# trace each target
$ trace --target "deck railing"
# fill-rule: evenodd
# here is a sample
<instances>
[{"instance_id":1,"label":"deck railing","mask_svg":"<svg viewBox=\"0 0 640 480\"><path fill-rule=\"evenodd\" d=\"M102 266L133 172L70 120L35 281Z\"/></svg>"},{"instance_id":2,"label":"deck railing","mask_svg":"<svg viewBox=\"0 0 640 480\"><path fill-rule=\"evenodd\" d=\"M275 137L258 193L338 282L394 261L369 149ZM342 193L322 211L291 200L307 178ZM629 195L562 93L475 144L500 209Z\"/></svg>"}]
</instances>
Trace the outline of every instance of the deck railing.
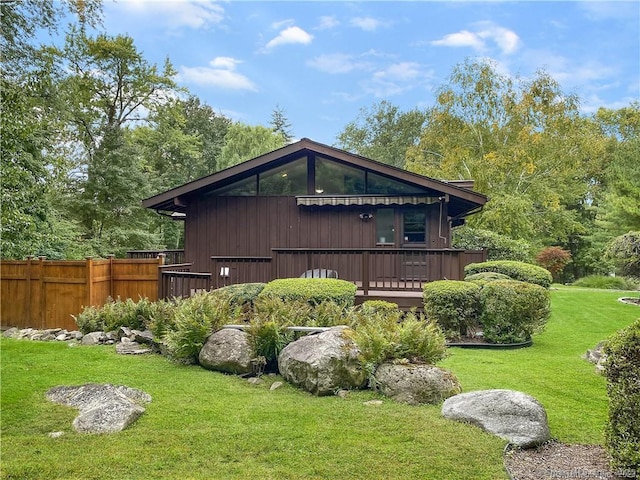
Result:
<instances>
[{"instance_id":1,"label":"deck railing","mask_svg":"<svg viewBox=\"0 0 640 480\"><path fill-rule=\"evenodd\" d=\"M210 290L212 287L211 279L213 274L207 272L203 273L190 271L191 263L181 263L183 264L165 265L159 267L159 277L158 281L159 291L158 296L162 299L178 297L186 298L201 290Z\"/></svg>"},{"instance_id":2,"label":"deck railing","mask_svg":"<svg viewBox=\"0 0 640 480\"><path fill-rule=\"evenodd\" d=\"M225 256L212 256L212 258L213 288L219 288L228 285L234 284L258 282L265 283L275 278L272 266L272 257L248 256L241 257Z\"/></svg>"},{"instance_id":3,"label":"deck railing","mask_svg":"<svg viewBox=\"0 0 640 480\"><path fill-rule=\"evenodd\" d=\"M185 261L184 250L182 249L167 249L163 250L136 250L127 252L127 258L136 259L143 259L156 258L161 255L165 255L165 264L181 264Z\"/></svg>"}]
</instances>

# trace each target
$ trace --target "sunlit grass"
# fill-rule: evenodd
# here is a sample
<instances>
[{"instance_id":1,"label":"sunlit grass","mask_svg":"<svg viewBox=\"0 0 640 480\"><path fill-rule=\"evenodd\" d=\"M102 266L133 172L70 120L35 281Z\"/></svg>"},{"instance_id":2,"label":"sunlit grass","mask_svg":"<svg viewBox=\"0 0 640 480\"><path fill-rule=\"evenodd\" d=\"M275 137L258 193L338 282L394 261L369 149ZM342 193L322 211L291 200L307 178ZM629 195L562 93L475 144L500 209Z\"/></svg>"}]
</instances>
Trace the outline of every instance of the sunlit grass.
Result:
<instances>
[{"instance_id":1,"label":"sunlit grass","mask_svg":"<svg viewBox=\"0 0 640 480\"><path fill-rule=\"evenodd\" d=\"M303 479L505 479L501 455L505 442L470 426L442 419L439 406L412 407L385 400L379 407L362 404L378 396L370 392L354 392L345 400L338 397L317 398L287 385L270 392L269 385L280 377L266 377L264 385L254 386L239 378L211 372L194 366L178 366L159 356L116 356L113 347L69 347L65 344L2 340L1 419L1 477L8 479ZM489 388L513 388L537 397L548 411L552 435L568 443L601 443L607 404L604 379L594 373L593 366L580 358L587 349L640 316L640 308L615 302L620 293L562 289L552 293L553 315L545 332L534 337L534 346L523 350L501 351L452 349L452 355L441 364L457 374L465 391ZM70 425L76 410L47 402L45 392L54 385L75 385L90 382L123 384L143 390L154 398L143 416L129 429L113 435L91 435L75 433ZM66 432L55 440L47 434L54 431Z\"/></svg>"}]
</instances>

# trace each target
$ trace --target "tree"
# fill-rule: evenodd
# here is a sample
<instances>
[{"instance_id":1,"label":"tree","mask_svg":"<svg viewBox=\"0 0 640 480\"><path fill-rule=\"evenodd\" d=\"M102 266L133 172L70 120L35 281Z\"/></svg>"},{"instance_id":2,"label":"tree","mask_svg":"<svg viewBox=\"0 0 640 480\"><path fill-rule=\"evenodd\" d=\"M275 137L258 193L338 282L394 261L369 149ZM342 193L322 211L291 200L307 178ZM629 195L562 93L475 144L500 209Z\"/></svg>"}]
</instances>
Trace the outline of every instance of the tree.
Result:
<instances>
[{"instance_id":1,"label":"tree","mask_svg":"<svg viewBox=\"0 0 640 480\"><path fill-rule=\"evenodd\" d=\"M640 231L631 231L612 240L608 246L607 252L607 256L613 260L624 275L636 277L640 277Z\"/></svg>"},{"instance_id":2,"label":"tree","mask_svg":"<svg viewBox=\"0 0 640 480\"><path fill-rule=\"evenodd\" d=\"M261 126L251 126L237 122L230 126L226 134L224 148L223 146L218 164L218 169L225 169L245 161L285 146L286 144L285 138L280 133L276 132L269 128Z\"/></svg>"},{"instance_id":3,"label":"tree","mask_svg":"<svg viewBox=\"0 0 640 480\"><path fill-rule=\"evenodd\" d=\"M79 194L68 200L70 211L82 224L85 239L93 243L97 254L121 253L130 248L140 248L158 241L150 237L143 223L150 221L149 213L142 209L141 200L150 194L143 168L144 164L138 147L132 145L129 127L146 121L146 112L156 109L175 95L174 70L168 60L162 70L148 63L134 45L132 38L120 35L112 37L100 33L94 38L87 37L82 31L73 30L67 37L64 55L69 73L63 84L69 107L68 117L80 146L75 189Z\"/></svg>"},{"instance_id":4,"label":"tree","mask_svg":"<svg viewBox=\"0 0 640 480\"><path fill-rule=\"evenodd\" d=\"M603 138L594 122L580 115L578 98L563 92L557 82L544 72L539 72L532 80L512 79L497 72L494 64L486 61L468 61L455 67L448 83L439 88L436 105L427 112L428 120L417 145L409 148L407 165L410 170L441 179L474 179L476 189L492 198L482 213L470 219L470 225L490 230L517 239L524 239L539 246L568 241L571 236L583 233L580 212L590 198L593 179L601 175L604 146Z\"/></svg>"},{"instance_id":5,"label":"tree","mask_svg":"<svg viewBox=\"0 0 640 480\"><path fill-rule=\"evenodd\" d=\"M539 265L548 270L556 281L561 273L571 260L571 253L557 246L551 246L543 249L536 255L536 261Z\"/></svg>"},{"instance_id":6,"label":"tree","mask_svg":"<svg viewBox=\"0 0 640 480\"><path fill-rule=\"evenodd\" d=\"M286 117L285 111L277 105L273 111L271 115L270 125L273 131L281 135L284 139L286 144L290 143L292 141L293 135L291 131L291 125Z\"/></svg>"},{"instance_id":7,"label":"tree","mask_svg":"<svg viewBox=\"0 0 640 480\"><path fill-rule=\"evenodd\" d=\"M51 254L50 245L64 243L62 239L74 235L69 231L74 225L66 223L60 232L61 221L54 202L50 201L54 176L59 167L59 159L53 153L51 142L62 128L59 119L59 108L57 83L59 68L54 49L37 47L35 37L38 30L55 31L68 10L83 24L99 24L101 3L95 0L59 2L48 0L35 1L29 0L15 1L7 0L0 2L1 23L2 75L0 79L0 96L2 105L0 147L1 196L0 245L2 258L19 258L32 254Z\"/></svg>"},{"instance_id":8,"label":"tree","mask_svg":"<svg viewBox=\"0 0 640 480\"><path fill-rule=\"evenodd\" d=\"M407 149L417 143L424 124L427 117L425 112L415 109L405 112L401 112L398 107L386 101L374 105L370 110L362 109L357 119L347 124L344 129L338 136L338 147L393 166L404 168Z\"/></svg>"}]
</instances>

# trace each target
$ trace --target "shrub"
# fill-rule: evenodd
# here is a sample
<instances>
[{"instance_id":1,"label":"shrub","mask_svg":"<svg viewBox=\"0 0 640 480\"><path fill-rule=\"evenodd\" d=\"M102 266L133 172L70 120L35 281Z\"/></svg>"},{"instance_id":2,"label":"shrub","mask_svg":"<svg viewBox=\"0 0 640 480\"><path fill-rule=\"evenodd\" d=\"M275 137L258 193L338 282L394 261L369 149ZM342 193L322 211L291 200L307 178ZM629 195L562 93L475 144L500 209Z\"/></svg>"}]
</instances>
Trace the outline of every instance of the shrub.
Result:
<instances>
[{"instance_id":1,"label":"shrub","mask_svg":"<svg viewBox=\"0 0 640 480\"><path fill-rule=\"evenodd\" d=\"M227 286L214 290L216 295L223 295L235 306L243 307L248 306L252 306L254 302L265 287L266 283L246 283L244 284L236 284Z\"/></svg>"},{"instance_id":2,"label":"shrub","mask_svg":"<svg viewBox=\"0 0 640 480\"><path fill-rule=\"evenodd\" d=\"M141 298L137 303L129 298L123 301L119 298L115 300L109 299L103 306L97 307L93 306L87 307L77 316L73 317L80 331L85 334L94 331L113 331L118 329L122 326L134 329L144 329L149 320L152 311L151 302L146 298Z\"/></svg>"},{"instance_id":3,"label":"shrub","mask_svg":"<svg viewBox=\"0 0 640 480\"><path fill-rule=\"evenodd\" d=\"M571 285L586 288L610 289L615 290L635 290L638 286L634 281L623 277L616 277L597 275L591 275L593 276L584 277L576 281Z\"/></svg>"},{"instance_id":4,"label":"shrub","mask_svg":"<svg viewBox=\"0 0 640 480\"><path fill-rule=\"evenodd\" d=\"M361 311L366 314L371 314L377 312L389 312L398 310L398 306L396 303L379 300L367 300L360 305Z\"/></svg>"},{"instance_id":5,"label":"shrub","mask_svg":"<svg viewBox=\"0 0 640 480\"><path fill-rule=\"evenodd\" d=\"M605 374L607 378L607 390L610 402L609 409L609 416L605 432L605 443L612 460L612 467L640 471L640 420L638 416L640 409L640 318L633 324L617 333L607 342L604 351L607 356L605 364Z\"/></svg>"},{"instance_id":6,"label":"shrub","mask_svg":"<svg viewBox=\"0 0 640 480\"><path fill-rule=\"evenodd\" d=\"M569 263L571 260L571 253L568 251L556 246L550 246L552 247L547 247L540 251L536 257L536 262L542 267L546 269L551 273L553 278L557 279L559 275Z\"/></svg>"},{"instance_id":7,"label":"shrub","mask_svg":"<svg viewBox=\"0 0 640 480\"><path fill-rule=\"evenodd\" d=\"M552 282L552 277L549 271L539 266L521 262L501 260L503 261L490 261L479 263L475 263L467 265L464 270L466 275L470 275L483 272L492 272L501 273L510 277L515 280L536 284L546 288L550 286Z\"/></svg>"},{"instance_id":8,"label":"shrub","mask_svg":"<svg viewBox=\"0 0 640 480\"><path fill-rule=\"evenodd\" d=\"M314 306L311 310L310 316L305 326L325 327L329 327L346 324L346 318L351 307L347 308L332 301L324 301Z\"/></svg>"},{"instance_id":9,"label":"shrub","mask_svg":"<svg viewBox=\"0 0 640 480\"><path fill-rule=\"evenodd\" d=\"M286 300L303 300L313 305L329 300L346 307L353 306L355 300L356 290L355 284L347 281L336 279L308 278L293 278L289 279L280 279L269 282L264 288L259 296L267 296L276 297Z\"/></svg>"},{"instance_id":10,"label":"shrub","mask_svg":"<svg viewBox=\"0 0 640 480\"><path fill-rule=\"evenodd\" d=\"M237 323L241 317L239 308L232 305L224 298L209 292L199 292L181 302L176 310L173 325L165 333L162 339L166 346L169 357L181 363L197 363L199 353L209 335L218 330L226 323Z\"/></svg>"},{"instance_id":11,"label":"shrub","mask_svg":"<svg viewBox=\"0 0 640 480\"><path fill-rule=\"evenodd\" d=\"M514 240L510 238L488 230L478 229L465 226L453 230L452 247L456 248L474 250L487 249L487 256L488 260L509 260L526 262L531 259L531 246L526 242L522 240Z\"/></svg>"},{"instance_id":12,"label":"shrub","mask_svg":"<svg viewBox=\"0 0 640 480\"><path fill-rule=\"evenodd\" d=\"M464 279L464 281L469 282L473 282L481 287L485 284L492 281L503 280L512 280L512 278L506 275L500 273L492 272L481 272L471 275L467 275Z\"/></svg>"},{"instance_id":13,"label":"shrub","mask_svg":"<svg viewBox=\"0 0 640 480\"><path fill-rule=\"evenodd\" d=\"M446 356L446 343L444 335L438 325L433 321L429 321L422 315L417 316L414 312L407 313L402 320L403 314L400 310L390 311L378 311L371 314L365 314L360 310L352 311L353 329L344 331L356 344L360 351L359 359L364 369L372 376L377 366L386 361L406 359L404 360L434 364Z\"/></svg>"},{"instance_id":14,"label":"shrub","mask_svg":"<svg viewBox=\"0 0 640 480\"><path fill-rule=\"evenodd\" d=\"M479 315L479 299L480 287L474 283L461 281L444 280L427 283L423 289L424 312L429 319L438 323L448 338L457 338L468 335L477 323Z\"/></svg>"},{"instance_id":15,"label":"shrub","mask_svg":"<svg viewBox=\"0 0 640 480\"><path fill-rule=\"evenodd\" d=\"M635 277L640 277L640 231L632 231L617 237L609 243L606 254L608 258L612 259L618 268L620 268L623 275Z\"/></svg>"},{"instance_id":16,"label":"shrub","mask_svg":"<svg viewBox=\"0 0 640 480\"><path fill-rule=\"evenodd\" d=\"M168 331L175 329L175 322L176 312L180 307L184 299L180 297L174 297L176 298L165 300L160 300L152 303L151 306L150 317L148 321L145 325L153 334L155 338L162 339Z\"/></svg>"},{"instance_id":17,"label":"shrub","mask_svg":"<svg viewBox=\"0 0 640 480\"><path fill-rule=\"evenodd\" d=\"M514 280L501 280L488 283L480 290L481 311L480 322L483 328L484 336L488 341L495 343L516 343L530 340L532 334L542 330L550 313L550 296L549 291L538 285Z\"/></svg>"}]
</instances>

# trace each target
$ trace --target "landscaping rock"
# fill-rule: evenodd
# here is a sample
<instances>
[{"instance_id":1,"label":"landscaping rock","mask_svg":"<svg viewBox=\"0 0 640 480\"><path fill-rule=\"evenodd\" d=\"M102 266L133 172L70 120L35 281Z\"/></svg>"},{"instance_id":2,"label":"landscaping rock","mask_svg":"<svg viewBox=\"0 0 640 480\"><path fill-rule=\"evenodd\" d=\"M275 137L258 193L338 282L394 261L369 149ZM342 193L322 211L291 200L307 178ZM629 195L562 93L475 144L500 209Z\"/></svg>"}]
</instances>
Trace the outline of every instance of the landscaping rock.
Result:
<instances>
[{"instance_id":1,"label":"landscaping rock","mask_svg":"<svg viewBox=\"0 0 640 480\"><path fill-rule=\"evenodd\" d=\"M437 404L450 397L459 394L462 390L458 379L451 373L441 368L430 365L403 364L383 363L377 369L374 376L375 388L384 395L396 401L412 405L427 404Z\"/></svg>"},{"instance_id":2,"label":"landscaping rock","mask_svg":"<svg viewBox=\"0 0 640 480\"><path fill-rule=\"evenodd\" d=\"M142 331L133 329L131 333L133 336L132 340L141 344L145 344L154 345L155 343L155 339L153 334L149 329Z\"/></svg>"},{"instance_id":3,"label":"landscaping rock","mask_svg":"<svg viewBox=\"0 0 640 480\"><path fill-rule=\"evenodd\" d=\"M259 385L263 383L264 381L259 377L252 377L247 380L247 382L250 384L255 385Z\"/></svg>"},{"instance_id":4,"label":"landscaping rock","mask_svg":"<svg viewBox=\"0 0 640 480\"><path fill-rule=\"evenodd\" d=\"M17 337L19 333L19 329L16 327L11 327L3 332L3 336L6 338L15 338Z\"/></svg>"},{"instance_id":5,"label":"landscaping rock","mask_svg":"<svg viewBox=\"0 0 640 480\"><path fill-rule=\"evenodd\" d=\"M445 401L442 408L442 413L445 418L471 423L522 448L531 448L542 444L550 439L550 434L545 410L536 399L524 393L510 390L487 390L466 393L454 396Z\"/></svg>"},{"instance_id":6,"label":"landscaping rock","mask_svg":"<svg viewBox=\"0 0 640 480\"><path fill-rule=\"evenodd\" d=\"M122 341L116 344L116 353L120 354L137 355L144 354L153 353L153 350L147 345L142 345L136 342L126 339L126 341ZM122 339L125 340L126 337Z\"/></svg>"},{"instance_id":7,"label":"landscaping rock","mask_svg":"<svg viewBox=\"0 0 640 480\"><path fill-rule=\"evenodd\" d=\"M148 403L152 400L149 395L142 391L125 386L114 386L110 384L87 384L79 386L60 386L54 387L47 392L47 398L53 402L75 407L79 409L80 415L74 419L73 426L76 431L90 433L114 433L122 430L137 420L145 410L140 403Z\"/></svg>"},{"instance_id":8,"label":"landscaping rock","mask_svg":"<svg viewBox=\"0 0 640 480\"><path fill-rule=\"evenodd\" d=\"M383 401L381 400L371 400L363 402L363 405L370 406L378 406L383 404Z\"/></svg>"},{"instance_id":9,"label":"landscaping rock","mask_svg":"<svg viewBox=\"0 0 640 480\"><path fill-rule=\"evenodd\" d=\"M272 383L270 387L270 389L271 391L275 390L279 388L283 385L283 382L277 381L273 383Z\"/></svg>"},{"instance_id":10,"label":"landscaping rock","mask_svg":"<svg viewBox=\"0 0 640 480\"><path fill-rule=\"evenodd\" d=\"M210 335L199 354L199 363L205 368L212 370L235 374L243 374L252 372L251 355L251 348L248 334L240 330L229 328L225 328Z\"/></svg>"},{"instance_id":11,"label":"landscaping rock","mask_svg":"<svg viewBox=\"0 0 640 480\"><path fill-rule=\"evenodd\" d=\"M595 365L596 372L603 373L605 368L604 365L608 355L604 354L604 348L606 344L606 341L601 341L595 346L593 350L587 350L583 358Z\"/></svg>"},{"instance_id":12,"label":"landscaping rock","mask_svg":"<svg viewBox=\"0 0 640 480\"><path fill-rule=\"evenodd\" d=\"M96 332L92 332L84 335L81 341L82 345L96 345L106 342L107 338L104 331L98 331Z\"/></svg>"},{"instance_id":13,"label":"landscaping rock","mask_svg":"<svg viewBox=\"0 0 640 480\"><path fill-rule=\"evenodd\" d=\"M365 387L367 376L358 361L359 350L353 341L346 338L343 333L347 327L339 326L318 334L308 335L286 346L279 355L278 362L279 371L284 378L291 383L319 396L326 395L332 395L339 389L355 389Z\"/></svg>"}]
</instances>

